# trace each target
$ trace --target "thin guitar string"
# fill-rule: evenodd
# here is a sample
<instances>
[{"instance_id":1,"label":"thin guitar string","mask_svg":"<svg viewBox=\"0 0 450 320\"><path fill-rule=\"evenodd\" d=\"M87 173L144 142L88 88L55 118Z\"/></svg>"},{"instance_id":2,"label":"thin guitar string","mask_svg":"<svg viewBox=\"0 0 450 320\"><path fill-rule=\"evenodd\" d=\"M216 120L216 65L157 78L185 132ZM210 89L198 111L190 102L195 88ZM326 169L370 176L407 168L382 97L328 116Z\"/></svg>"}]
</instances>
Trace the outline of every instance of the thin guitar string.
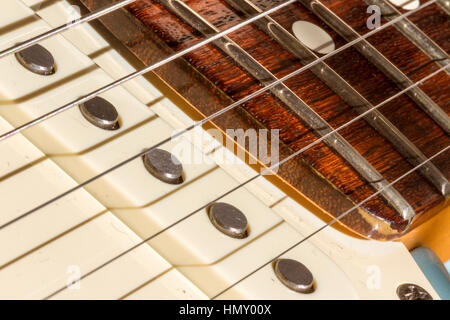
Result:
<instances>
[{"instance_id":1,"label":"thin guitar string","mask_svg":"<svg viewBox=\"0 0 450 320\"><path fill-rule=\"evenodd\" d=\"M363 113L329 133L318 139L275 164L267 168L251 178L226 192L180 219L154 234L112 258L80 277L77 281L80 281L102 269L113 262L137 248L156 237L182 222L186 220L215 202L239 189L263 175L268 173L293 158L317 144L328 137L330 135L348 126L368 114L374 110L395 99L409 90L419 85L445 69L450 65L447 64L446 66L442 67L434 72L394 95L377 105ZM49 299L65 290L68 287L62 287L43 299ZM387 185L369 198L364 201L367 201L380 193L391 185ZM433 158L429 158L414 168L413 171L430 161ZM450 147L450 145L443 150L441 150L441 153ZM410 171L405 174L408 175ZM322 228L317 231L318 233ZM395 180L392 184L396 182Z\"/></svg>"},{"instance_id":2,"label":"thin guitar string","mask_svg":"<svg viewBox=\"0 0 450 320\"><path fill-rule=\"evenodd\" d=\"M445 152L450 149L450 145L449 145L418 165L413 168L369 197L359 203L346 211L328 223L314 231L307 236L288 248L283 251L270 260L248 274L234 283L211 298L212 301L237 285L276 260L290 251L294 249L317 234L341 219L351 212L357 209L365 203L370 200L376 196L384 190L392 186L396 183L403 179L424 165Z\"/></svg>"},{"instance_id":3,"label":"thin guitar string","mask_svg":"<svg viewBox=\"0 0 450 320\"><path fill-rule=\"evenodd\" d=\"M47 120L63 112L83 103L88 101L93 98L128 81L154 70L184 55L243 27L259 19L277 11L290 4L297 2L297 0L290 0L273 8L256 15L236 25L207 38L188 48L182 50L156 63L130 74L75 100L43 115L10 131L0 135L0 142L11 137L20 132ZM290 75L293 76L321 62L327 58L342 51L380 31L390 26L436 2L438 0L430 0L414 10L408 11L383 25L348 43L336 50L299 69ZM263 91L258 90L257 94L261 93L273 87L268 84ZM272 83L276 85L281 81Z\"/></svg>"},{"instance_id":4,"label":"thin guitar string","mask_svg":"<svg viewBox=\"0 0 450 320\"><path fill-rule=\"evenodd\" d=\"M382 26L346 44L332 52L317 59L313 62L308 64L260 89L233 103L221 110L191 125L184 129L177 132L171 136L155 144L151 147L129 158L110 168L51 199L43 203L7 222L0 226L0 230L10 225L55 202L93 182L98 179L141 157L162 145L184 134L197 127L202 125L246 102L281 83L321 62L330 57L346 49L389 26L397 21L394 19ZM431 0L417 9L422 8L435 2L437 0ZM407 17L406 13L402 18ZM412 10L407 13L412 13ZM333 130L330 134L334 133Z\"/></svg>"},{"instance_id":5,"label":"thin guitar string","mask_svg":"<svg viewBox=\"0 0 450 320\"><path fill-rule=\"evenodd\" d=\"M138 0L122 0L122 1L106 6L98 10L92 12L70 22L38 35L25 41L10 47L4 50L0 51L0 59L6 56L11 54L16 53L42 41L58 34L64 31L68 30L77 26L97 19L103 16L119 9Z\"/></svg>"}]
</instances>

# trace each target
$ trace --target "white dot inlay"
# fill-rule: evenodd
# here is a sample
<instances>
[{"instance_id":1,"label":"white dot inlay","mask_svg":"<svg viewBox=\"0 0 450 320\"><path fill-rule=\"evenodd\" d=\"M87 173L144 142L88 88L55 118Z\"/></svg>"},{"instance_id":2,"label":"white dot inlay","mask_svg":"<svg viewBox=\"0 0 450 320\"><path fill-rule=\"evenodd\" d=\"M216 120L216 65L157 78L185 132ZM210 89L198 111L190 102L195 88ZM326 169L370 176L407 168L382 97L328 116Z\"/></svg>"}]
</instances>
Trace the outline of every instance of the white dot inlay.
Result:
<instances>
[{"instance_id":1,"label":"white dot inlay","mask_svg":"<svg viewBox=\"0 0 450 320\"><path fill-rule=\"evenodd\" d=\"M296 21L292 26L293 33L302 43L310 49L317 52L321 54L327 54L335 50L335 44L333 40L329 34L324 30L320 27L312 23L305 21Z\"/></svg>"},{"instance_id":2,"label":"white dot inlay","mask_svg":"<svg viewBox=\"0 0 450 320\"><path fill-rule=\"evenodd\" d=\"M400 7L405 10L412 10L417 9L420 5L420 0L389 0L389 2L398 7Z\"/></svg>"}]
</instances>

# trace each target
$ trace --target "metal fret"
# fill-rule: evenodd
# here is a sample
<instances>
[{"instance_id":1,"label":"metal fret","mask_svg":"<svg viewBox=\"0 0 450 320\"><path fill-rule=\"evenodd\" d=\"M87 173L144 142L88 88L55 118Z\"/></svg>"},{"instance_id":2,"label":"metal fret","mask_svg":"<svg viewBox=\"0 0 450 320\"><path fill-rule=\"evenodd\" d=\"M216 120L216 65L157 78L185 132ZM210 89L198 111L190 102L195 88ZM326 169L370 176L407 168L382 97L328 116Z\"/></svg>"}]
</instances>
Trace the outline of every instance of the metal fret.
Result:
<instances>
[{"instance_id":1,"label":"metal fret","mask_svg":"<svg viewBox=\"0 0 450 320\"><path fill-rule=\"evenodd\" d=\"M411 221L414 214L414 210L395 188L387 187L388 183L380 173L339 134L333 131L332 127L284 84L280 83L269 90L284 103L301 119L321 137L326 136L324 142L339 153L359 174L367 180L374 189L378 191L383 190L381 194L392 207L403 217ZM228 37L225 36L212 42L227 54L238 64L263 84L268 85L278 80L274 75ZM194 28L206 36L214 35L220 31L184 3L178 0L160 0L160 2L173 12L181 17Z\"/></svg>"},{"instance_id":2,"label":"metal fret","mask_svg":"<svg viewBox=\"0 0 450 320\"><path fill-rule=\"evenodd\" d=\"M405 136L378 110L374 110L371 114L363 118L382 135L414 166L425 161L427 157ZM361 114L372 108L374 106L361 95L346 81L324 62L319 63L310 69L313 73L336 93L340 96L357 112ZM287 30L270 17L264 17L254 23L262 30L275 39L302 62L306 64L319 58ZM433 163L429 162L420 168L421 174L425 177L445 196L449 194L450 190L450 186L448 180ZM247 15L254 15L263 11L248 0L226 0L231 6Z\"/></svg>"},{"instance_id":3,"label":"metal fret","mask_svg":"<svg viewBox=\"0 0 450 320\"><path fill-rule=\"evenodd\" d=\"M440 66L445 66L449 60L448 54L419 28L407 18L406 18L399 22L394 24L395 28L419 48L424 52ZM370 5L377 5L380 9L385 19L389 21L402 14L392 5L385 0L365 0L366 3Z\"/></svg>"},{"instance_id":4,"label":"metal fret","mask_svg":"<svg viewBox=\"0 0 450 320\"><path fill-rule=\"evenodd\" d=\"M365 39L355 45L355 48L377 67L397 84L401 89L409 86L414 83L400 70L394 65L383 55ZM352 41L359 37L358 33L351 27L325 6L319 0L298 0L313 12L321 19L348 41ZM416 87L406 93L412 100L438 124L443 128L445 132L450 133L450 119L446 113L427 95L420 89L420 88Z\"/></svg>"},{"instance_id":5,"label":"metal fret","mask_svg":"<svg viewBox=\"0 0 450 320\"><path fill-rule=\"evenodd\" d=\"M441 9L445 12L446 12L447 15L450 15L450 0L437 0L437 3Z\"/></svg>"}]
</instances>

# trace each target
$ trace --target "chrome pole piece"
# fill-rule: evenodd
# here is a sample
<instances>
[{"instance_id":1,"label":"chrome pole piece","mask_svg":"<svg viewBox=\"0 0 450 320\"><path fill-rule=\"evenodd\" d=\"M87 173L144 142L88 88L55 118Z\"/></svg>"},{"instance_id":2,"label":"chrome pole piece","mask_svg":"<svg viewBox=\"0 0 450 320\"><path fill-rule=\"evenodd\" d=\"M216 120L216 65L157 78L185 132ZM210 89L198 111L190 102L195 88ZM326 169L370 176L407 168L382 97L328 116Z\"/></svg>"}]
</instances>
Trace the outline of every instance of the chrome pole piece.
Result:
<instances>
[{"instance_id":1,"label":"chrome pole piece","mask_svg":"<svg viewBox=\"0 0 450 320\"><path fill-rule=\"evenodd\" d=\"M34 73L45 76L51 75L56 72L56 66L54 58L52 54L46 49L42 45L37 44L21 51L16 54L16 58L23 67Z\"/></svg>"},{"instance_id":2,"label":"chrome pole piece","mask_svg":"<svg viewBox=\"0 0 450 320\"><path fill-rule=\"evenodd\" d=\"M277 259L274 264L274 271L277 277L285 286L291 290L305 294L314 292L314 280L313 275L309 269L304 265L298 261L291 259Z\"/></svg>"},{"instance_id":3,"label":"chrome pole piece","mask_svg":"<svg viewBox=\"0 0 450 320\"><path fill-rule=\"evenodd\" d=\"M89 122L99 128L107 130L116 130L120 128L119 119L119 115L115 107L111 103L104 99L100 97L96 97L80 105L79 107L82 114Z\"/></svg>"},{"instance_id":4,"label":"chrome pole piece","mask_svg":"<svg viewBox=\"0 0 450 320\"><path fill-rule=\"evenodd\" d=\"M144 165L148 172L158 179L166 183L171 184L180 184L184 182L183 175L183 167L180 161L173 155L169 152L165 150L159 149L155 149L144 155L143 159Z\"/></svg>"},{"instance_id":5,"label":"chrome pole piece","mask_svg":"<svg viewBox=\"0 0 450 320\"><path fill-rule=\"evenodd\" d=\"M220 231L228 236L238 239L242 239L248 237L248 222L246 216L239 209L232 205L222 202L218 202L210 206L207 211L210 219L213 225Z\"/></svg>"}]
</instances>

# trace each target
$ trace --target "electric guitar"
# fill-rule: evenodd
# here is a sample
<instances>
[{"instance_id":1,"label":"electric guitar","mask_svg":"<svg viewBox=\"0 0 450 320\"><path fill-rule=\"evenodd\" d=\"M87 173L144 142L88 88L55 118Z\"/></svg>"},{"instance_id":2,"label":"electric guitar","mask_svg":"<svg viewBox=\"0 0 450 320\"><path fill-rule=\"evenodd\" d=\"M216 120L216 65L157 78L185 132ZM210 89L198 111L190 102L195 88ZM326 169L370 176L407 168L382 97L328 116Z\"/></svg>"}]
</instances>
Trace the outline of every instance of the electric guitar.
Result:
<instances>
[{"instance_id":1,"label":"electric guitar","mask_svg":"<svg viewBox=\"0 0 450 320\"><path fill-rule=\"evenodd\" d=\"M445 0L75 0L6 0L0 4L0 241L0 299L444 299L450 296L450 279L442 264L450 259L450 211L448 207L450 166L449 73L450 27L449 2ZM440 274L428 277L427 262L440 270Z\"/></svg>"}]
</instances>

